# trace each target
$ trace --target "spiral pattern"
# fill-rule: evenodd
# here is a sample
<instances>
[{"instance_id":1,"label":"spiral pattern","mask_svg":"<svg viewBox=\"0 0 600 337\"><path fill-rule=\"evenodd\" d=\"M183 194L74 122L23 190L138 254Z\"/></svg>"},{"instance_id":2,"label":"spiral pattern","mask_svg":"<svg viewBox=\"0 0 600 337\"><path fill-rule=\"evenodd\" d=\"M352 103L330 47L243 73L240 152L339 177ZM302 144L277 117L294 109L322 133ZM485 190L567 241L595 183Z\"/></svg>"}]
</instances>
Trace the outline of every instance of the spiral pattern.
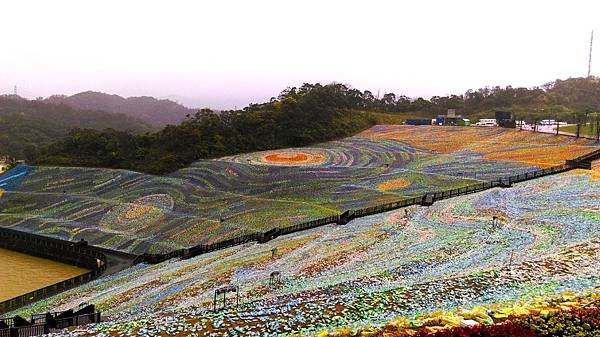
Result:
<instances>
[{"instance_id":1,"label":"spiral pattern","mask_svg":"<svg viewBox=\"0 0 600 337\"><path fill-rule=\"evenodd\" d=\"M166 213L172 210L174 206L174 201L172 197L167 194L155 194L148 195L138 198L130 203L118 204L107 212L100 222L101 227L108 231L115 231L121 233L134 233L142 231L165 219Z\"/></svg>"},{"instance_id":2,"label":"spiral pattern","mask_svg":"<svg viewBox=\"0 0 600 337\"><path fill-rule=\"evenodd\" d=\"M342 213L346 210L369 207L437 191L457 188L510 175L530 172L597 149L592 140L494 128L376 126L356 136L307 147L256 152L210 160L200 160L183 169L162 177L121 170L95 168L39 167L20 166L0 176L0 188L5 191L0 199L0 226L76 241L83 238L92 244L136 254L149 252L164 253L200 244L208 244L279 227L285 227Z\"/></svg>"}]
</instances>

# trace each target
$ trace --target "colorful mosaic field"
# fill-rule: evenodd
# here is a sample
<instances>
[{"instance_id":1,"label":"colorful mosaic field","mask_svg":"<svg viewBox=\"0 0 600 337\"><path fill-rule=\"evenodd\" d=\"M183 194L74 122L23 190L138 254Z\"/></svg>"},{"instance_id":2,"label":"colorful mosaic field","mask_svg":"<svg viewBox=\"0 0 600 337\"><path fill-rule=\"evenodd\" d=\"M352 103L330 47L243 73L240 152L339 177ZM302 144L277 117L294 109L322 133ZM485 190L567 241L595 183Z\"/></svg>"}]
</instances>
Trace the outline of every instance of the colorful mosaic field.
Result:
<instances>
[{"instance_id":1,"label":"colorful mosaic field","mask_svg":"<svg viewBox=\"0 0 600 337\"><path fill-rule=\"evenodd\" d=\"M200 244L206 244L335 215L349 209L368 207L430 192L466 186L477 182L530 171L557 164L597 149L589 140L497 128L376 126L354 137L304 148L277 150L246 154L213 160L203 160L168 176L158 177L129 171L89 168L19 167L0 177L0 226L76 241L83 238L91 244L132 253L163 253Z\"/></svg>"},{"instance_id":2,"label":"colorful mosaic field","mask_svg":"<svg viewBox=\"0 0 600 337\"><path fill-rule=\"evenodd\" d=\"M156 265L139 265L115 275L103 278L29 307L21 314L73 307L81 302L96 303L108 316L109 322L78 329L77 334L111 336L203 335L210 336L272 336L289 334L322 335L322 331L406 323L440 322L438 310L474 316L484 324L490 316L479 305L494 309L499 316L545 305L536 297L572 291L576 293L599 292L600 280L600 180L594 171L577 170L517 184L507 189L495 189L437 202L429 207L417 206L354 220L345 226L330 225L281 237L264 244L247 244L180 261L173 260ZM210 311L214 289L229 284L239 286L242 304L235 309L233 297L229 294L229 309L215 313ZM281 272L282 282L269 285L270 273ZM494 216L500 220L496 226L491 223ZM447 319L457 319L451 314L444 314Z\"/></svg>"}]
</instances>

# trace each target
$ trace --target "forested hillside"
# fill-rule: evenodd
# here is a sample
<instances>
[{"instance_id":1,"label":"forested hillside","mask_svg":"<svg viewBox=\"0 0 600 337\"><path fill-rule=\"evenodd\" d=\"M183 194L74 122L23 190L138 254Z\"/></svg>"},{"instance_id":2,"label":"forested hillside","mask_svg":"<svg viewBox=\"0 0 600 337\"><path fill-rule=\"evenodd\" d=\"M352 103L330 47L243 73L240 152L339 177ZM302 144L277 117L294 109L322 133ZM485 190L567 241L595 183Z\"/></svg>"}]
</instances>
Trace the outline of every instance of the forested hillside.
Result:
<instances>
[{"instance_id":1,"label":"forested hillside","mask_svg":"<svg viewBox=\"0 0 600 337\"><path fill-rule=\"evenodd\" d=\"M36 160L37 164L54 165L122 168L152 173L167 173L183 167L200 158L211 158L251 151L305 145L349 136L369 127L375 123L375 118L368 113L357 110L355 93L360 92L339 84L320 86L307 84L299 88L288 89L268 103L251 105L243 110L222 112L218 114L205 109L176 126L169 125L159 132L138 135L112 130L100 132L91 130L79 129L71 131L65 139L48 147Z\"/></svg>"},{"instance_id":2,"label":"forested hillside","mask_svg":"<svg viewBox=\"0 0 600 337\"><path fill-rule=\"evenodd\" d=\"M109 128L136 133L140 133L152 130L149 124L121 114L79 110L63 105L45 103L41 101L33 101L10 95L12 96L0 96L0 155L6 155L20 159L33 159L41 147L47 145L60 139L66 135L71 128L85 128L101 130Z\"/></svg>"},{"instance_id":3,"label":"forested hillside","mask_svg":"<svg viewBox=\"0 0 600 337\"><path fill-rule=\"evenodd\" d=\"M82 129L72 130L66 138L47 147L35 157L35 163L48 165L91 166L129 169L152 173L166 173L185 166L198 159L211 158L251 151L306 145L348 136L368 127L378 121L396 121L401 119L389 118L389 114L404 117L419 116L423 118L446 112L450 107L467 116L480 117L487 116L492 117L495 110L511 110L517 118L532 121L544 119L558 119L574 123L583 123L594 115L589 113L600 111L600 78L591 77L559 80L535 88L494 87L468 91L463 95L435 96L428 100L421 98L414 99L389 93L377 98L370 91L362 91L340 84L306 84L299 88L287 88L279 96L264 104L252 104L242 110L226 111L216 114L207 108L190 117L179 125L170 125L158 132L137 135L116 130L97 131Z\"/></svg>"},{"instance_id":4,"label":"forested hillside","mask_svg":"<svg viewBox=\"0 0 600 337\"><path fill-rule=\"evenodd\" d=\"M168 124L178 124L184 120L187 115L193 115L195 111L170 100L153 98L149 96L124 98L120 96L107 94L99 92L87 91L70 96L58 95L51 96L44 101L48 102L65 104L76 109L121 113L144 121L155 126L164 126Z\"/></svg>"},{"instance_id":5,"label":"forested hillside","mask_svg":"<svg viewBox=\"0 0 600 337\"><path fill-rule=\"evenodd\" d=\"M429 99L419 98L413 99L403 95L397 95L393 93L386 93L380 98L375 97L369 90L360 93L360 106L365 110L395 113L404 113L425 112L432 116L445 112L449 109L454 109L467 116L479 115L486 112L490 113L496 110L507 110L522 118L555 117L575 122L578 114L600 111L600 78L592 77L588 78L572 78L565 80L557 80L538 87L529 88L508 86L504 87L487 87L474 90L468 90L465 94L441 96L434 96Z\"/></svg>"}]
</instances>

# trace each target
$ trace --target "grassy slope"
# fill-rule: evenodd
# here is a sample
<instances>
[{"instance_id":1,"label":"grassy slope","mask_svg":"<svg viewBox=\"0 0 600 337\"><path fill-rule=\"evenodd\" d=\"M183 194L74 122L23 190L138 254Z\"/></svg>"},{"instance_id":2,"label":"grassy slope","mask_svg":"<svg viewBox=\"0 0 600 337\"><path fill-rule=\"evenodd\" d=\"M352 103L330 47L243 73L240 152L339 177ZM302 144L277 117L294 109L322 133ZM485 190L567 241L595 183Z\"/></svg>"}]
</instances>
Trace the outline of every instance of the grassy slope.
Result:
<instances>
[{"instance_id":1,"label":"grassy slope","mask_svg":"<svg viewBox=\"0 0 600 337\"><path fill-rule=\"evenodd\" d=\"M592 136L596 136L596 130L594 126L589 124L585 124L587 125L582 126L580 132L581 135ZM560 127L560 131L571 133L575 134L577 131L577 126L575 125L570 125L568 126L562 126Z\"/></svg>"}]
</instances>

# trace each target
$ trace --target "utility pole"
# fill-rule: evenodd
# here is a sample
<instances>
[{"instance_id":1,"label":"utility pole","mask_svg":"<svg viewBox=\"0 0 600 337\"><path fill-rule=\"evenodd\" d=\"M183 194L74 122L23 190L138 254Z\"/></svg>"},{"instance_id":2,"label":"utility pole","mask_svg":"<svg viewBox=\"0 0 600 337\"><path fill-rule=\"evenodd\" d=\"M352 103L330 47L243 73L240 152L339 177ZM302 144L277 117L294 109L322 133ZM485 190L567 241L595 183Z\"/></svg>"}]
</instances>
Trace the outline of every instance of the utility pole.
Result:
<instances>
[{"instance_id":1,"label":"utility pole","mask_svg":"<svg viewBox=\"0 0 600 337\"><path fill-rule=\"evenodd\" d=\"M514 256L514 249L511 253L510 259L509 262L509 266L507 267L511 268Z\"/></svg>"},{"instance_id":2,"label":"utility pole","mask_svg":"<svg viewBox=\"0 0 600 337\"><path fill-rule=\"evenodd\" d=\"M590 114L591 118L590 123L591 136L593 137L595 134L596 138L596 142L600 144L600 112L598 112Z\"/></svg>"},{"instance_id":3,"label":"utility pole","mask_svg":"<svg viewBox=\"0 0 600 337\"><path fill-rule=\"evenodd\" d=\"M591 74L591 69L592 55L593 37L593 30L591 31L590 46L589 53L588 66L588 70L587 77L589 78Z\"/></svg>"},{"instance_id":4,"label":"utility pole","mask_svg":"<svg viewBox=\"0 0 600 337\"><path fill-rule=\"evenodd\" d=\"M596 118L596 136L597 137L596 142L599 143L600 143L600 116L597 115Z\"/></svg>"}]
</instances>

